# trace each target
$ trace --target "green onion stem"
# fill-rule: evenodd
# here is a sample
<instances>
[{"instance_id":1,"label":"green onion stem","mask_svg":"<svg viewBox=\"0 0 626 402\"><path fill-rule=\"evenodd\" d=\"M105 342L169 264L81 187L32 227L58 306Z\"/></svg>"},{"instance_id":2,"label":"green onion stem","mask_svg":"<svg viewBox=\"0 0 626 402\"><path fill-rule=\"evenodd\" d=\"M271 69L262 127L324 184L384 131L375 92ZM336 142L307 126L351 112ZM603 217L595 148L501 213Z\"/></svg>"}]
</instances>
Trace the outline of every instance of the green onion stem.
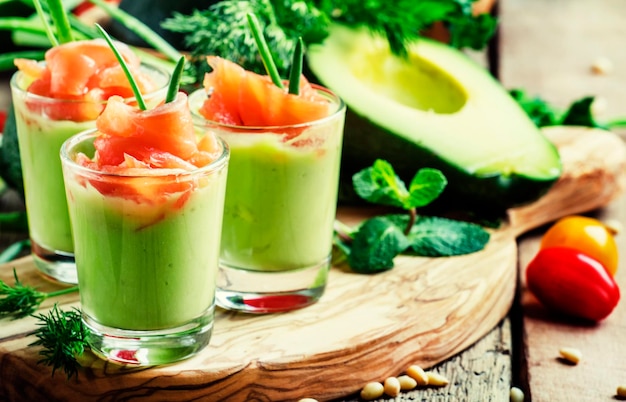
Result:
<instances>
[{"instance_id":1,"label":"green onion stem","mask_svg":"<svg viewBox=\"0 0 626 402\"><path fill-rule=\"evenodd\" d=\"M125 26L151 45L169 59L172 60L178 60L182 55L182 54L145 24L136 18L117 7L113 6L102 0L88 0L90 2L106 11L112 18L120 22Z\"/></svg>"},{"instance_id":2,"label":"green onion stem","mask_svg":"<svg viewBox=\"0 0 626 402\"><path fill-rule=\"evenodd\" d=\"M303 62L303 47L304 47L302 38L299 37L296 44L295 50L293 56L289 80L289 94L299 95L300 79L302 74Z\"/></svg>"},{"instance_id":3,"label":"green onion stem","mask_svg":"<svg viewBox=\"0 0 626 402\"><path fill-rule=\"evenodd\" d=\"M136 99L138 105L141 110L146 110L147 108L142 95L137 84L128 67L123 57L115 46L111 38L108 34L100 25L96 23L96 26L107 42L114 53L120 64L130 84Z\"/></svg>"},{"instance_id":4,"label":"green onion stem","mask_svg":"<svg viewBox=\"0 0 626 402\"><path fill-rule=\"evenodd\" d=\"M67 14L64 8L61 0L48 0L48 5L50 16L54 25L56 28L57 38L59 43L65 43L73 41L73 35L72 30L69 23Z\"/></svg>"},{"instance_id":5,"label":"green onion stem","mask_svg":"<svg viewBox=\"0 0 626 402\"><path fill-rule=\"evenodd\" d=\"M59 42L54 34L51 26L39 0L32 0L37 13L44 27L45 32L52 46L58 46Z\"/></svg>"},{"instance_id":6,"label":"green onion stem","mask_svg":"<svg viewBox=\"0 0 626 402\"><path fill-rule=\"evenodd\" d=\"M31 51L23 51L6 53L0 54L0 71L9 71L15 69L14 60L17 58L25 58L30 59L39 60L43 59L45 54L45 50L33 50Z\"/></svg>"},{"instance_id":7,"label":"green onion stem","mask_svg":"<svg viewBox=\"0 0 626 402\"><path fill-rule=\"evenodd\" d=\"M16 258L23 249L30 246L30 239L26 239L14 243L8 246L0 255L0 263L5 263L10 261Z\"/></svg>"},{"instance_id":8,"label":"green onion stem","mask_svg":"<svg viewBox=\"0 0 626 402\"><path fill-rule=\"evenodd\" d=\"M270 77L275 85L280 88L284 88L283 84L278 72L267 43L265 39L256 15L248 12L247 19L257 46L259 50L263 63L267 73Z\"/></svg>"},{"instance_id":9,"label":"green onion stem","mask_svg":"<svg viewBox=\"0 0 626 402\"><path fill-rule=\"evenodd\" d=\"M175 100L178 93L183 70L185 61L185 57L181 56L176 65L172 74L171 80L169 84L166 98L165 103L171 102Z\"/></svg>"},{"instance_id":10,"label":"green onion stem","mask_svg":"<svg viewBox=\"0 0 626 402\"><path fill-rule=\"evenodd\" d=\"M15 18L0 18L0 30L17 31L22 31L39 34L45 33L41 26L35 22L27 18L13 17Z\"/></svg>"}]
</instances>

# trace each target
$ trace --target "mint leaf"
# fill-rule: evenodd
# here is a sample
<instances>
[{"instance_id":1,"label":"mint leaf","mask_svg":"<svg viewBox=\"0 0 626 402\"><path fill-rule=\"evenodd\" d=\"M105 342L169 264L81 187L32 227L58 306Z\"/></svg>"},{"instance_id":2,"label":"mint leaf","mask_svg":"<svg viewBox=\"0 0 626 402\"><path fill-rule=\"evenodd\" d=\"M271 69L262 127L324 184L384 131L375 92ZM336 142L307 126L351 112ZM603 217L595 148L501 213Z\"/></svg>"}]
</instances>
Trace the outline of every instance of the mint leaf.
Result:
<instances>
[{"instance_id":1,"label":"mint leaf","mask_svg":"<svg viewBox=\"0 0 626 402\"><path fill-rule=\"evenodd\" d=\"M373 203L399 207L403 207L404 201L410 197L410 194L406 187L404 182L396 175L392 166L386 161L377 159L371 167L362 170L353 175L353 185L356 192L361 198Z\"/></svg>"},{"instance_id":2,"label":"mint leaf","mask_svg":"<svg viewBox=\"0 0 626 402\"><path fill-rule=\"evenodd\" d=\"M439 217L429 217L419 216L408 234L408 240L410 244L408 248L416 255L434 257L453 256L467 254L482 250L489 241L490 235L485 229L476 224ZM398 216L393 220L398 224L402 225L402 221L406 222L408 218L404 216Z\"/></svg>"},{"instance_id":3,"label":"mint leaf","mask_svg":"<svg viewBox=\"0 0 626 402\"><path fill-rule=\"evenodd\" d=\"M410 183L409 192L409 197L403 201L403 209L409 209L422 207L429 204L439 196L447 185L447 181L442 172L436 169L428 168L421 168L416 174Z\"/></svg>"},{"instance_id":4,"label":"mint leaf","mask_svg":"<svg viewBox=\"0 0 626 402\"><path fill-rule=\"evenodd\" d=\"M354 236L350 253L348 256L348 261L351 268L358 273L373 273L385 271L394 267L394 258L408 247L409 241L400 228L399 228L391 221L381 216L369 219L362 224Z\"/></svg>"}]
</instances>

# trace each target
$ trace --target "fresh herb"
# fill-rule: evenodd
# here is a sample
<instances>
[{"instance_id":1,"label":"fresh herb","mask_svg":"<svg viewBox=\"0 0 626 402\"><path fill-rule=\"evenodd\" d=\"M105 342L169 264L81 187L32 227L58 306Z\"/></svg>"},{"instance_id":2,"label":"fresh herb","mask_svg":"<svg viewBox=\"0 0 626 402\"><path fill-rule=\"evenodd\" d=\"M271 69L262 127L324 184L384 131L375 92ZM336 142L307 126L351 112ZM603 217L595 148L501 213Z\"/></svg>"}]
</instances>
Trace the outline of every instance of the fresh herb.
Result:
<instances>
[{"instance_id":1,"label":"fresh herb","mask_svg":"<svg viewBox=\"0 0 626 402\"><path fill-rule=\"evenodd\" d=\"M266 71L268 76L271 78L273 83L279 88L283 89L284 85L277 69L270 50L257 18L254 14L248 14L247 19ZM302 72L303 56L303 42L301 37L299 37L297 43L292 59L291 68L289 79L289 84L288 93L298 95L299 93L300 80Z\"/></svg>"},{"instance_id":2,"label":"fresh herb","mask_svg":"<svg viewBox=\"0 0 626 402\"><path fill-rule=\"evenodd\" d=\"M13 271L15 282L14 286L10 286L3 281L0 281L0 318L8 317L10 316L14 319L22 318L32 314L40 305L46 299L56 297L78 291L78 286L71 287L48 293L41 292L30 286L22 284L19 280L15 268Z\"/></svg>"},{"instance_id":3,"label":"fresh herb","mask_svg":"<svg viewBox=\"0 0 626 402\"><path fill-rule=\"evenodd\" d=\"M267 42L264 37L263 31L259 24L258 18L253 13L248 13L246 17L260 55L266 72L276 86L280 88L284 88L280 75L277 69Z\"/></svg>"},{"instance_id":4,"label":"fresh herb","mask_svg":"<svg viewBox=\"0 0 626 402\"><path fill-rule=\"evenodd\" d=\"M41 20L45 30L46 35L53 46L57 46L59 43L52 30L52 28L47 19L44 11L39 0L33 0L33 4Z\"/></svg>"},{"instance_id":5,"label":"fresh herb","mask_svg":"<svg viewBox=\"0 0 626 402\"><path fill-rule=\"evenodd\" d=\"M37 325L40 327L32 333L39 339L28 346L42 346L43 348L38 354L43 357L38 362L52 367L52 376L57 369L63 369L66 374L68 379L77 374L80 365L77 359L83 354L88 346L86 339L87 332L81 319L81 313L77 308L67 311L60 310L56 303L47 314L39 314L34 317L38 319Z\"/></svg>"},{"instance_id":6,"label":"fresh herb","mask_svg":"<svg viewBox=\"0 0 626 402\"><path fill-rule=\"evenodd\" d=\"M298 95L300 90L300 82L302 73L303 65L304 46L303 42L302 37L299 37L296 46L292 60L291 68L289 78L289 93L291 94Z\"/></svg>"},{"instance_id":7,"label":"fresh herb","mask_svg":"<svg viewBox=\"0 0 626 402\"><path fill-rule=\"evenodd\" d=\"M560 111L555 107L540 97L534 97L529 95L526 91L519 89L512 89L509 92L538 128L539 127L562 125L579 126L606 129L610 129L626 125L626 120L618 119L603 123L597 121L593 113L593 103L595 98L591 96L587 96L572 102L564 112Z\"/></svg>"},{"instance_id":8,"label":"fresh herb","mask_svg":"<svg viewBox=\"0 0 626 402\"><path fill-rule=\"evenodd\" d=\"M14 259L25 249L31 245L29 238L24 240L18 241L8 246L0 255L0 265L10 261ZM17 277L16 280L17 283Z\"/></svg>"},{"instance_id":9,"label":"fresh herb","mask_svg":"<svg viewBox=\"0 0 626 402\"><path fill-rule=\"evenodd\" d=\"M43 19L37 20L30 17L8 16L0 17L0 30L10 30L12 34L12 40L15 46L31 48L35 47L48 48L55 43L48 37L46 24L49 19L47 14ZM100 7L113 18L119 21L161 53L167 59L161 59L161 63L172 69L174 64L182 55L155 32L132 16L123 10L112 6L100 0L94 0L93 3ZM52 21L57 32L67 30L64 20L69 24L69 31L62 35L76 39L92 39L100 37L99 31L94 26L89 26L68 11L81 2L74 0L72 1L63 1L62 14L66 17L59 19L58 23L63 24L64 28L58 29L57 22L53 17ZM0 54L0 71L10 70L14 68L13 59L18 58L42 59L43 52L38 51L28 50ZM52 15L52 7L46 2L40 2L41 8L45 13ZM25 1L24 6L33 6L33 12L38 12L35 3ZM134 49L143 57L147 54L139 49ZM190 81L189 77L185 77L185 81Z\"/></svg>"},{"instance_id":10,"label":"fresh herb","mask_svg":"<svg viewBox=\"0 0 626 402\"><path fill-rule=\"evenodd\" d=\"M60 44L70 42L74 40L72 30L68 18L67 13L63 6L62 0L47 0L48 6L48 11L52 20L53 24L56 29L56 38ZM38 12L41 8L40 6Z\"/></svg>"},{"instance_id":11,"label":"fresh herb","mask_svg":"<svg viewBox=\"0 0 626 402\"><path fill-rule=\"evenodd\" d=\"M147 108L142 94L123 57L114 44L112 40L108 34L99 24L95 24L97 28L105 39L110 47L114 53L124 72L129 82L133 92L139 108L142 110L146 110Z\"/></svg>"},{"instance_id":12,"label":"fresh herb","mask_svg":"<svg viewBox=\"0 0 626 402\"><path fill-rule=\"evenodd\" d=\"M472 5L476 0L409 0L387 1L337 0L223 0L203 10L195 10L189 15L174 13L172 18L166 19L161 25L164 29L183 34L185 46L190 50L198 82L209 68L204 61L206 55L217 55L232 60L248 70L260 73L265 70L254 46L254 40L246 25L246 15L255 14L265 27L265 34L280 76L287 74L297 42L294 38L301 37L305 45L321 43L328 35L331 23L338 23L354 27L364 27L387 38L392 53L402 56L407 55L407 46L419 38L423 31L437 21L445 22L451 33L451 45L457 47L471 47L477 49L484 47L495 31L496 19L490 15L473 16Z\"/></svg>"},{"instance_id":13,"label":"fresh herb","mask_svg":"<svg viewBox=\"0 0 626 402\"><path fill-rule=\"evenodd\" d=\"M440 170L428 168L420 169L413 178L408 189L403 181L398 177L390 164L383 160L376 160L372 166L353 175L354 188L358 195L369 202L403 209L408 213L382 215L367 219L357 229L353 229L338 221L335 222L335 245L346 254L349 265L357 273L374 273L389 270L394 266L394 260L397 255L404 253L415 255L435 257L467 254L483 249L489 240L490 234L479 225L440 217L426 217L417 215L417 209L428 205L440 195L448 183Z\"/></svg>"},{"instance_id":14,"label":"fresh herb","mask_svg":"<svg viewBox=\"0 0 626 402\"><path fill-rule=\"evenodd\" d=\"M165 103L171 102L175 100L179 91L182 73L184 68L185 60L184 56L181 56L177 63L175 68L172 74L167 93Z\"/></svg>"},{"instance_id":15,"label":"fresh herb","mask_svg":"<svg viewBox=\"0 0 626 402\"><path fill-rule=\"evenodd\" d=\"M133 16L114 6L102 0L87 0L102 9L110 16L121 23L130 30L147 43L157 49L166 57L171 60L179 60L182 54L157 34L145 24Z\"/></svg>"}]
</instances>

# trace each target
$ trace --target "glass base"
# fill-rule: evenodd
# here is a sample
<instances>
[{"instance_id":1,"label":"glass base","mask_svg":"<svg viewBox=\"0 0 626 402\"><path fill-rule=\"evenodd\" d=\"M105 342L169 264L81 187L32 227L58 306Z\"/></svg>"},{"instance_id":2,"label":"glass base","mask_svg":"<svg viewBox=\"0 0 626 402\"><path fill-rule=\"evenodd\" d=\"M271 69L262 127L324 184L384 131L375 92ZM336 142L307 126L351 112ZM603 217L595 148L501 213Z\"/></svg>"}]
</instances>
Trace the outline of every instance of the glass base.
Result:
<instances>
[{"instance_id":1,"label":"glass base","mask_svg":"<svg viewBox=\"0 0 626 402\"><path fill-rule=\"evenodd\" d=\"M270 313L290 311L308 306L318 301L324 292L330 265L330 256L319 264L295 270L285 271L253 271L230 266L221 261L218 276L216 294L216 304L225 309L253 313Z\"/></svg>"},{"instance_id":2,"label":"glass base","mask_svg":"<svg viewBox=\"0 0 626 402\"><path fill-rule=\"evenodd\" d=\"M179 327L159 330L126 330L108 327L99 324L83 312L82 318L87 330L87 341L93 353L103 359L119 364L138 366L152 366L172 363L192 357L208 345L212 334L214 318L214 307L212 307L201 316Z\"/></svg>"},{"instance_id":3,"label":"glass base","mask_svg":"<svg viewBox=\"0 0 626 402\"><path fill-rule=\"evenodd\" d=\"M35 264L38 270L46 279L67 284L76 285L78 282L74 254L66 252L50 250L43 247L38 244L31 239L31 248Z\"/></svg>"}]
</instances>

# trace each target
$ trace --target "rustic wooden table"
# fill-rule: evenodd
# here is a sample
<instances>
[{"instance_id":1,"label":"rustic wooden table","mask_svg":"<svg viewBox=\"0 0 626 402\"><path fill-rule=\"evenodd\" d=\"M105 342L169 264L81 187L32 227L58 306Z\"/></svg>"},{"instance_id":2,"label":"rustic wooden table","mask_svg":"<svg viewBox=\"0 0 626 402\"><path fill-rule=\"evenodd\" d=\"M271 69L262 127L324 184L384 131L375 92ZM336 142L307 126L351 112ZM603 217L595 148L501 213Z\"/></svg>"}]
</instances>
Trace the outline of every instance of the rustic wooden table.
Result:
<instances>
[{"instance_id":1,"label":"rustic wooden table","mask_svg":"<svg viewBox=\"0 0 626 402\"><path fill-rule=\"evenodd\" d=\"M555 319L544 314L520 282L514 305L507 317L485 336L466 350L433 368L451 381L447 387L422 389L401 394L394 401L508 401L511 385L524 389L527 401L616 401L616 386L626 383L626 303L622 302L608 319L596 326L582 326ZM626 23L626 3L622 0L606 0L594 2L585 0L499 0L498 5L500 20L499 40L495 50L494 69L506 88L525 88L530 94L540 95L557 106L564 107L574 100L586 95L596 95L606 107L597 114L601 120L626 115ZM520 274L537 251L539 238L545 228L540 228L518 238ZM626 197L621 197L601 209L588 212L594 216L626 223ZM565 365L557 359L559 347L573 346L583 352L583 360L576 366ZM613 69L605 74L592 74L591 66L601 57L612 62ZM626 268L623 257L616 280L626 290ZM0 99L0 110L10 102L4 80ZM622 257L626 255L626 234L617 237ZM20 234L2 233L3 246L18 238ZM15 198L3 198L2 209L8 204L14 205ZM340 400L346 402L359 401L358 394Z\"/></svg>"}]
</instances>

